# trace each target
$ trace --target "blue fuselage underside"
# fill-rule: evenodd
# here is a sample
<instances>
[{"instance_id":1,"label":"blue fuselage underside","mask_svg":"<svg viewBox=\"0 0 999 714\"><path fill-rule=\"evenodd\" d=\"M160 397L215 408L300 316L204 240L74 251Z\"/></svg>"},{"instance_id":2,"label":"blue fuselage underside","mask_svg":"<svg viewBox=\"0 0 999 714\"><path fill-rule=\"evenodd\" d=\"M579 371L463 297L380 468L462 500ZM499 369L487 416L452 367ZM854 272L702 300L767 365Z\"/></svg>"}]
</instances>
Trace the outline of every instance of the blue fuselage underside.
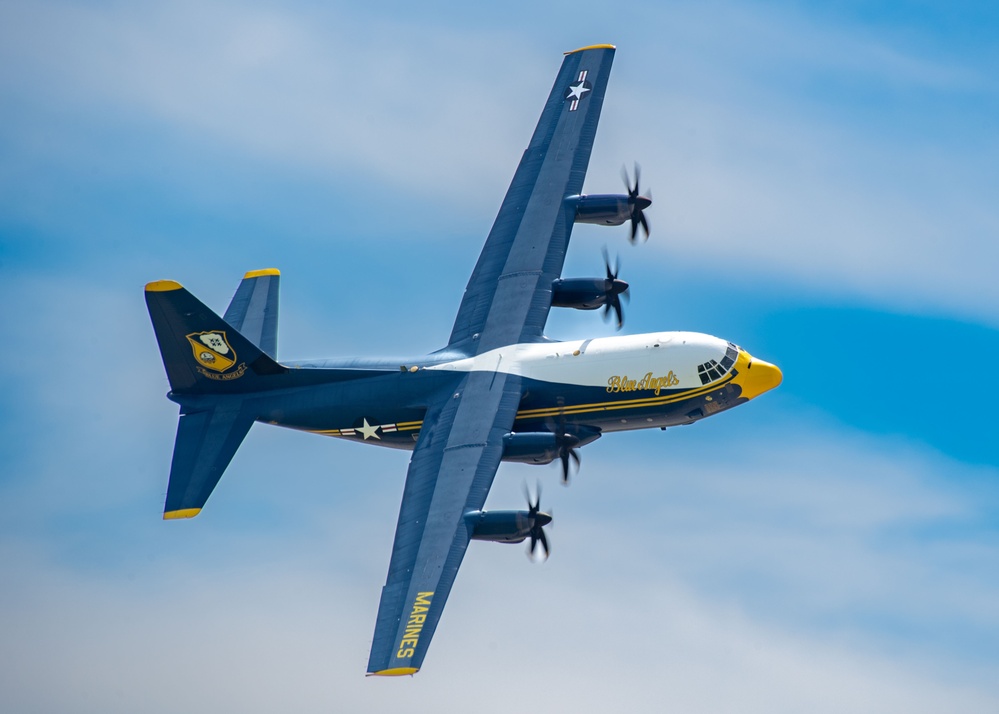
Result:
<instances>
[{"instance_id":1,"label":"blue fuselage underside","mask_svg":"<svg viewBox=\"0 0 999 714\"><path fill-rule=\"evenodd\" d=\"M237 396L259 422L398 448L413 449L429 402L442 391L451 390L463 375L459 373L422 369L412 372L397 369L389 371L383 367L375 369L304 368L291 370L298 385ZM734 370L717 382L694 389L642 389L612 394L607 388L548 382L524 378L523 393L513 429L516 433L552 431L556 423L603 432L687 424L745 402L738 384L732 382L738 373ZM173 395L185 411L198 411L198 399Z\"/></svg>"}]
</instances>

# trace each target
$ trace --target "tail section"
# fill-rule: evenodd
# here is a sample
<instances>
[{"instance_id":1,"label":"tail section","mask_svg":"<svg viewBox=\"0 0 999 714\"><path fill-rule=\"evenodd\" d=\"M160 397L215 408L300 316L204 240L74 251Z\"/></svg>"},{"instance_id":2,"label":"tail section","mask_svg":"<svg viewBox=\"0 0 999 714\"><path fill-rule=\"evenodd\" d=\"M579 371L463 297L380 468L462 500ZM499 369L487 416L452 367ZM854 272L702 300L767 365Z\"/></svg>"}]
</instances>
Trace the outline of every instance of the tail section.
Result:
<instances>
[{"instance_id":1,"label":"tail section","mask_svg":"<svg viewBox=\"0 0 999 714\"><path fill-rule=\"evenodd\" d=\"M164 519L189 518L199 514L256 418L243 395L272 386L273 377L288 371L272 359L276 353L278 270L247 272L223 319L176 282L167 280L148 283L145 293L147 305L175 401L182 403L164 510Z\"/></svg>"},{"instance_id":2,"label":"tail section","mask_svg":"<svg viewBox=\"0 0 999 714\"><path fill-rule=\"evenodd\" d=\"M288 371L225 320L212 311L178 283L164 280L149 283L146 287L145 297L171 388L176 394L236 394L264 388L261 379ZM252 286L244 292L241 284L229 310L245 324L250 324L258 335L263 337L261 344L273 348L276 335L276 283L271 315L266 309L271 300L267 295L258 309L255 297L258 293ZM248 297L244 307L238 299L242 290Z\"/></svg>"},{"instance_id":3,"label":"tail section","mask_svg":"<svg viewBox=\"0 0 999 714\"><path fill-rule=\"evenodd\" d=\"M277 338L280 272L276 269L265 269L246 273L223 317L224 321L240 332L245 337L273 359L277 360Z\"/></svg>"}]
</instances>

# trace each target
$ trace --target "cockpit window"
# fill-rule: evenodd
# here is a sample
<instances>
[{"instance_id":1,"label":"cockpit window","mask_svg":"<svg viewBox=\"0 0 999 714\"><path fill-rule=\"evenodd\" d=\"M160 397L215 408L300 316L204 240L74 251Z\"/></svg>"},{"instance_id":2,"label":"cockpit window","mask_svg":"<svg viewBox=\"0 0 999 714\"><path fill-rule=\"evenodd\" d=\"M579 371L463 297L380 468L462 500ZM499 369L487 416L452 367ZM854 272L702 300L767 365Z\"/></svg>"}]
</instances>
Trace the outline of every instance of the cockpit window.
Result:
<instances>
[{"instance_id":1,"label":"cockpit window","mask_svg":"<svg viewBox=\"0 0 999 714\"><path fill-rule=\"evenodd\" d=\"M698 374L702 384L708 384L721 378L727 374L733 367L738 356L738 347L732 343L728 343L726 353L722 359L720 365L716 360L711 360L698 366Z\"/></svg>"}]
</instances>

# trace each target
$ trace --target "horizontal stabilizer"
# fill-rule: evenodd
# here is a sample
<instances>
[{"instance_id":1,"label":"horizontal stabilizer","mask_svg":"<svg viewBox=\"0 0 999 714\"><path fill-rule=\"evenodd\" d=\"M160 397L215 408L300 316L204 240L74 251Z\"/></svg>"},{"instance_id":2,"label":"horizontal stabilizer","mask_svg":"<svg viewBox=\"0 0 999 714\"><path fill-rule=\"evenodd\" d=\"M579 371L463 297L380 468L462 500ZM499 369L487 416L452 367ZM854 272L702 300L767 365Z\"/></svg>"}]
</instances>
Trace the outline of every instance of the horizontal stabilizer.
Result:
<instances>
[{"instance_id":1,"label":"horizontal stabilizer","mask_svg":"<svg viewBox=\"0 0 999 714\"><path fill-rule=\"evenodd\" d=\"M231 394L263 388L261 378L287 371L237 330L206 306L178 283L165 280L146 285L146 301L172 391L181 394Z\"/></svg>"},{"instance_id":2,"label":"horizontal stabilizer","mask_svg":"<svg viewBox=\"0 0 999 714\"><path fill-rule=\"evenodd\" d=\"M280 272L276 269L264 269L246 273L223 317L226 322L273 359L277 360L277 337Z\"/></svg>"},{"instance_id":3,"label":"horizontal stabilizer","mask_svg":"<svg viewBox=\"0 0 999 714\"><path fill-rule=\"evenodd\" d=\"M180 415L164 511L164 519L187 518L198 515L253 423L254 419L242 410L243 400L238 398L220 398L212 409Z\"/></svg>"}]
</instances>

